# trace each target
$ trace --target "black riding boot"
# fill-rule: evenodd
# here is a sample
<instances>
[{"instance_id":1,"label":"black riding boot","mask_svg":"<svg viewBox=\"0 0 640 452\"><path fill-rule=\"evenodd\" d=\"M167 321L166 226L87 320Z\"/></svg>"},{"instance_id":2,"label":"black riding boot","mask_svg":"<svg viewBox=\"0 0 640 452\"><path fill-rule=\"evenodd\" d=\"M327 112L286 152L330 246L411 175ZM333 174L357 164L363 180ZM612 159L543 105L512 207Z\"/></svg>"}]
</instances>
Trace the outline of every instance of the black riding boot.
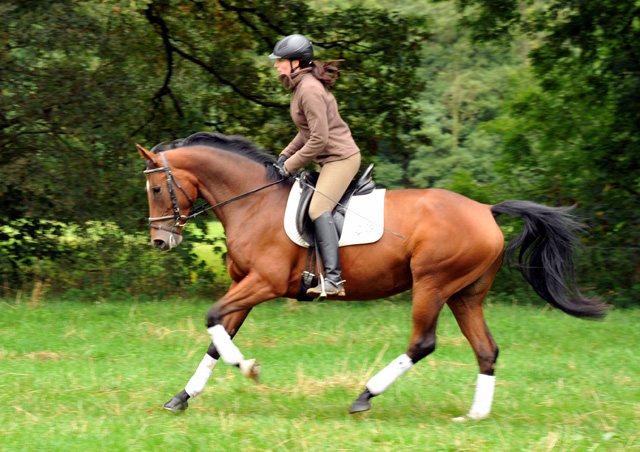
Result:
<instances>
[{"instance_id":1,"label":"black riding boot","mask_svg":"<svg viewBox=\"0 0 640 452\"><path fill-rule=\"evenodd\" d=\"M316 237L317 249L321 257L324 268L324 289L327 296L345 296L345 293L341 276L341 270L339 254L339 247L338 243L339 239L331 212L325 212L313 222ZM323 294L322 282L317 286L308 290L307 295L316 297Z\"/></svg>"}]
</instances>

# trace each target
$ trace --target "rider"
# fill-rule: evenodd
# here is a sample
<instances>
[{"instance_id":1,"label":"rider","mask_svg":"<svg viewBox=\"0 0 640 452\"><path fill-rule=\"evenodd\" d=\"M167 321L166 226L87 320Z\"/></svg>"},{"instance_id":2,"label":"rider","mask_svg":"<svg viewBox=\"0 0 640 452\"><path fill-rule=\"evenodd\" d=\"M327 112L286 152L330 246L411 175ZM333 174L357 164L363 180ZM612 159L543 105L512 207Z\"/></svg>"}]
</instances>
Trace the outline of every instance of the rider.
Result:
<instances>
[{"instance_id":1,"label":"rider","mask_svg":"<svg viewBox=\"0 0 640 452\"><path fill-rule=\"evenodd\" d=\"M279 72L278 79L286 89L292 91L290 114L299 132L291 143L282 151L277 164L282 175L290 176L312 161L320 165L319 178L309 208L309 215L313 223L318 248L324 267L325 289L327 296L345 296L341 272L337 231L332 216L333 210L359 169L361 160L360 151L353 138L350 129L340 116L335 98L330 91L340 74L334 60L326 63L313 60L313 44L305 37L299 34L293 34L282 39L276 44L269 58L276 59L274 66ZM310 296L322 295L322 284L307 291Z\"/></svg>"}]
</instances>

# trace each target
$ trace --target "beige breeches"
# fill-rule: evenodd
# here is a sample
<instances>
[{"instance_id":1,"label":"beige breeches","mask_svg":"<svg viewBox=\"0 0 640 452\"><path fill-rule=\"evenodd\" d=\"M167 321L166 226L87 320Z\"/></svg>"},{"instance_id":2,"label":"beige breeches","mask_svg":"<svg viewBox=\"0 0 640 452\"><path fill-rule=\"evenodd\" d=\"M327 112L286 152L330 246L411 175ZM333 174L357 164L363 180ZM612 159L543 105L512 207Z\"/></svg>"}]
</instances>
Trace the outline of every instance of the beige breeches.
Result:
<instances>
[{"instance_id":1,"label":"beige breeches","mask_svg":"<svg viewBox=\"0 0 640 452\"><path fill-rule=\"evenodd\" d=\"M354 155L342 160L326 163L320 168L318 181L316 187L317 191L314 193L309 206L309 215L312 221L314 221L325 212L331 212L345 192L348 186L358 172L361 161L361 155L358 153Z\"/></svg>"}]
</instances>

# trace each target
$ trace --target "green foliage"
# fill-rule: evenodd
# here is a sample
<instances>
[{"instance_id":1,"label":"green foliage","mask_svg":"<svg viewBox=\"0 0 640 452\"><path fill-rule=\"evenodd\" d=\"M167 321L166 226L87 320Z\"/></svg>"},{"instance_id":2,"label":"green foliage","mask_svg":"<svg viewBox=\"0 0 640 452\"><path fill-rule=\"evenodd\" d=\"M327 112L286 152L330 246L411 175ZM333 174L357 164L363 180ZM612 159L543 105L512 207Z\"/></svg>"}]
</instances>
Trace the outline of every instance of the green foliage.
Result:
<instances>
[{"instance_id":1,"label":"green foliage","mask_svg":"<svg viewBox=\"0 0 640 452\"><path fill-rule=\"evenodd\" d=\"M39 280L46 274L53 260L58 258L65 253L65 245L56 239L61 235L62 228L61 224L49 223L40 224L35 221L19 220L14 222L12 227L0 227L0 293L11 287L24 287L32 281ZM46 255L50 257L45 266L42 257Z\"/></svg>"},{"instance_id":2,"label":"green foliage","mask_svg":"<svg viewBox=\"0 0 640 452\"><path fill-rule=\"evenodd\" d=\"M136 31L141 21L132 16L112 16L112 6L102 1L91 5L74 2L8 2L1 5L0 26L2 30L0 59L3 94L0 98L0 150L2 154L0 186L0 203L3 219L12 220L20 218L80 222L103 217L119 205L124 216L119 221L126 222L134 206L142 207L142 201L134 202L134 187L128 164L133 160L130 145L130 136L141 115L139 108L151 93L133 69L145 64L144 60L135 61L130 55L143 49Z\"/></svg>"},{"instance_id":3,"label":"green foliage","mask_svg":"<svg viewBox=\"0 0 640 452\"><path fill-rule=\"evenodd\" d=\"M476 0L457 2L462 6L475 6L468 9L467 23L472 25L477 38L525 36L530 40L532 49L529 55L531 68L523 68L514 75L502 115L485 127L501 138L499 173L512 192L554 204L576 204L590 229L585 241L587 248L585 261L593 283L603 291L615 293L634 290L640 276L640 165L637 157L640 153L640 111L637 107L640 100L640 27L637 2L632 0L595 2L531 1L525 9L516 2ZM619 267L620 262L626 262L624 269Z\"/></svg>"},{"instance_id":4,"label":"green foliage","mask_svg":"<svg viewBox=\"0 0 640 452\"><path fill-rule=\"evenodd\" d=\"M215 297L222 295L228 284L228 275L220 260L224 250L220 245L222 238L209 235L200 233L196 230L192 233L186 232L183 244L172 253L161 253L150 246L148 234L127 234L115 224L90 222L81 227L71 228L58 224L35 225L19 224L17 228L4 228L6 241L0 242L0 274L3 279L0 288L0 292L9 295L19 291L31 293L37 288L47 296L57 295L67 299L92 301L99 300L119 301L124 297L135 296L162 297L188 294ZM39 243L30 238L30 227L38 231L35 236L42 239ZM203 247L211 249L211 253L204 253Z\"/></svg>"},{"instance_id":5,"label":"green foliage","mask_svg":"<svg viewBox=\"0 0 640 452\"><path fill-rule=\"evenodd\" d=\"M446 2L429 6L433 32L428 42L423 46L421 76L425 83L425 89L416 100L421 116L421 129L413 134L419 143L415 155L407 167L412 186L452 188L458 185L461 177L470 178L469 182L481 186L495 181L497 176L492 166L497 156L498 140L482 131L478 126L498 116L501 106L501 99L505 94L505 87L502 82L508 72L522 60L517 52L490 44L470 43L468 32L457 29L457 18L453 4Z\"/></svg>"},{"instance_id":6,"label":"green foliage","mask_svg":"<svg viewBox=\"0 0 640 452\"><path fill-rule=\"evenodd\" d=\"M0 4L0 153L0 226L12 226L12 238L0 237L11 248L3 251L0 267L4 284L18 288L37 276L36 262L54 262L60 253L67 256L74 251L46 238L55 233L51 221L88 230L90 221L117 226L127 233L145 230L146 202L143 192L142 163L133 146L135 140L148 146L203 130L245 135L277 154L296 133L288 115L288 100L267 57L276 41L287 33L301 32L313 39L320 59L344 59L343 76L335 88L342 110L365 154L372 158L383 149L392 149L406 160L412 151L407 132L416 127L414 108L410 100L420 86L416 74L420 45L425 35L422 18L394 14L377 7L352 6L338 10L315 11L302 2L284 0L275 2L258 0L241 4L223 1L134 0L129 2L108 0L32 2L9 0ZM29 261L33 268L23 271Z\"/></svg>"},{"instance_id":7,"label":"green foliage","mask_svg":"<svg viewBox=\"0 0 640 452\"><path fill-rule=\"evenodd\" d=\"M125 234L146 232L146 210L141 162L132 145L138 141L147 147L203 129L247 136L275 155L296 133L288 113L288 100L267 57L278 38L296 31L311 37L320 60L342 59L343 75L334 88L342 113L363 151L364 163L375 162L377 182L389 188L418 187L445 187L490 204L517 197L555 205L575 204L590 229L583 238L587 285L618 299L633 300L640 279L640 128L640 25L636 0L590 2L553 0L327 1L126 0L48 1L6 0L0 6L0 200L0 284L9 289L22 289L63 271L58 265L78 250L65 241L56 241L67 227L76 227L81 237L93 222L116 226Z\"/></svg>"}]
</instances>

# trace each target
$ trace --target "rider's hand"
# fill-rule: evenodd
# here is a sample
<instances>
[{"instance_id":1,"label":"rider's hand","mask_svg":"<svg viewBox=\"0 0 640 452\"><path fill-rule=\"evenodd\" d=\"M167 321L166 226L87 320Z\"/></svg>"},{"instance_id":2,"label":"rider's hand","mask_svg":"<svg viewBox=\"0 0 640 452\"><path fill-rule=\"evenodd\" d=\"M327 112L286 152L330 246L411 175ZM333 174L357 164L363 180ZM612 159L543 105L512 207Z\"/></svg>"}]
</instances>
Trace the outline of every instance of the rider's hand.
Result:
<instances>
[{"instance_id":1,"label":"rider's hand","mask_svg":"<svg viewBox=\"0 0 640 452\"><path fill-rule=\"evenodd\" d=\"M279 174L283 177L289 177L292 175L291 174L287 169L284 163L287 159L287 157L283 155L280 155L277 161L274 165L278 170Z\"/></svg>"}]
</instances>

